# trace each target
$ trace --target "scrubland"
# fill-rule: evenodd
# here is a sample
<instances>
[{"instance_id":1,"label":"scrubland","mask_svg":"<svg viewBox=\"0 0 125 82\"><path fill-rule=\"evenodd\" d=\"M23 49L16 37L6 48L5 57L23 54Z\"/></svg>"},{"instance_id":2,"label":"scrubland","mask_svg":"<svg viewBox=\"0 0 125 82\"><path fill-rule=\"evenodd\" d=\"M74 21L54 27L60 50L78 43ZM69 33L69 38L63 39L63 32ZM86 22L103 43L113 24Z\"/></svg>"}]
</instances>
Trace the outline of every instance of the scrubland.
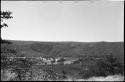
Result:
<instances>
[{"instance_id":1,"label":"scrubland","mask_svg":"<svg viewBox=\"0 0 125 82\"><path fill-rule=\"evenodd\" d=\"M1 43L1 80L4 81L54 81L123 81L124 79L124 42L34 42L14 41L8 41L10 42L9 44L5 43ZM43 63L43 61L42 61L37 58L42 57L48 59L48 58L52 58L57 59L55 58L60 58L59 63L57 64L39 64L39 65L36 63ZM64 62L69 60L69 61L76 60L69 64L64 64ZM23 58L18 58L20 57L25 57Z\"/></svg>"}]
</instances>

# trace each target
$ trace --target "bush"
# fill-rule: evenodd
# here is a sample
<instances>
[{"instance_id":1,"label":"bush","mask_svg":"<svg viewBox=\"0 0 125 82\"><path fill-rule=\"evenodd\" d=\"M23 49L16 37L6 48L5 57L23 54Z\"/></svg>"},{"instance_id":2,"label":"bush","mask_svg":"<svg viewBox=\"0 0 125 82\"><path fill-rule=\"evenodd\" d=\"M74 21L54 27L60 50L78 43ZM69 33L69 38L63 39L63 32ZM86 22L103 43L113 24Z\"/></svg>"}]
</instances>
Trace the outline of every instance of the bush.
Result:
<instances>
[{"instance_id":1,"label":"bush","mask_svg":"<svg viewBox=\"0 0 125 82\"><path fill-rule=\"evenodd\" d=\"M110 55L101 56L100 58L97 58L90 56L85 57L79 60L78 61L82 63L82 69L79 74L83 77L81 78L87 78L95 76L104 76L104 77L109 75L122 74L123 76L124 72L124 65L121 63L119 58L114 56L112 54ZM84 69L87 68L87 70Z\"/></svg>"},{"instance_id":2,"label":"bush","mask_svg":"<svg viewBox=\"0 0 125 82\"><path fill-rule=\"evenodd\" d=\"M123 74L124 70L123 69L124 67L122 63L120 63L119 58L115 57L112 55L106 55L103 60L98 61L97 64L99 68L99 75L103 76L112 75L119 74Z\"/></svg>"}]
</instances>

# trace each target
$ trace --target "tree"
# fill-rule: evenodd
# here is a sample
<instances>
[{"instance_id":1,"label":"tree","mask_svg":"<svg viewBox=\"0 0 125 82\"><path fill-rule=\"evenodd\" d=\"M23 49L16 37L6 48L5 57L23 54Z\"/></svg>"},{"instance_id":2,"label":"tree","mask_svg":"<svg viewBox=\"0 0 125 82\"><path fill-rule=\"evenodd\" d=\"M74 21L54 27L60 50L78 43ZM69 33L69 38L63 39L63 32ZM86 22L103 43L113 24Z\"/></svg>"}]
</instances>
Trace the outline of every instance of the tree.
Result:
<instances>
[{"instance_id":1,"label":"tree","mask_svg":"<svg viewBox=\"0 0 125 82\"><path fill-rule=\"evenodd\" d=\"M11 15L13 13L9 11L1 11L1 25L0 29L4 28L2 27L8 27L8 26L5 22L4 24L4 20L7 20L13 18ZM1 42L3 42L1 36L0 39L1 37ZM0 32L1 32L1 31L0 30Z\"/></svg>"}]
</instances>

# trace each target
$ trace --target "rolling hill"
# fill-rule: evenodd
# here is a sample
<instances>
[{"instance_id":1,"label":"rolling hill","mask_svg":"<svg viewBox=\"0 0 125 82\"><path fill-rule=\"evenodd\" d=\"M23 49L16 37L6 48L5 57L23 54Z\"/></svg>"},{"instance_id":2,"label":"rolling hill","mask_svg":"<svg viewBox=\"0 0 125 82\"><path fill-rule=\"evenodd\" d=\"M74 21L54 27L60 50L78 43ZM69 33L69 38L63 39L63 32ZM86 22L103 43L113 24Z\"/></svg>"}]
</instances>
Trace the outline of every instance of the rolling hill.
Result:
<instances>
[{"instance_id":1,"label":"rolling hill","mask_svg":"<svg viewBox=\"0 0 125 82\"><path fill-rule=\"evenodd\" d=\"M1 67L2 65L1 70L4 71L8 70L7 71L11 69L13 71L12 75L14 73L16 74L17 72L17 76L12 79L15 81L19 80L22 81L22 78L26 80L27 79L29 78L28 82L30 79L34 80L31 78L33 75L36 80L34 81L39 80L38 78L43 78L44 75L48 74L50 75L46 75L51 77L44 77L46 78L56 80L60 78L61 79L68 78L68 76L70 76L74 78L89 78L94 76L98 77L103 76L101 77L105 77L109 75L115 75L119 74L124 75L124 42L46 42L28 41L24 41L8 40L11 44L2 43L1 46L1 62L2 60ZM71 64L65 65L62 63L58 64L46 65L37 65L35 64L40 62L36 59L32 61L32 58L30 57L34 57L57 58L66 58L70 60L73 59L77 59L76 61ZM5 57L23 57L23 56L27 57L24 59L20 59L16 58L12 60ZM24 76L28 73L31 73L31 77L30 75L26 77ZM41 72L45 73L43 76L41 73ZM41 82L42 79L40 79ZM2 76L4 75L3 73ZM40 74L41 76L38 75Z\"/></svg>"},{"instance_id":2,"label":"rolling hill","mask_svg":"<svg viewBox=\"0 0 125 82\"><path fill-rule=\"evenodd\" d=\"M26 53L26 56L44 56L61 57L78 57L86 55L94 55L99 56L113 54L114 56L118 56L122 58L124 58L124 42L44 42L28 41L17 41L11 40L9 41L13 43L12 44L8 46L9 45L5 45L1 44L1 48L5 46L7 46L9 48L19 50L19 52L24 53Z\"/></svg>"}]
</instances>

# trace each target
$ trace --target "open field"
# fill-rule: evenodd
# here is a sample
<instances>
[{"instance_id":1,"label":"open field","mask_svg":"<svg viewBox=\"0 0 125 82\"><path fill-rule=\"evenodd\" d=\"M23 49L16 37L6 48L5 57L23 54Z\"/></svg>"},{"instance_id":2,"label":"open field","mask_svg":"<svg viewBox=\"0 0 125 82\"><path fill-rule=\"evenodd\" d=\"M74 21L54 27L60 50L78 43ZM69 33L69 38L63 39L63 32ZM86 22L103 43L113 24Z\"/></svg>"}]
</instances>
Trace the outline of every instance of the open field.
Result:
<instances>
[{"instance_id":1,"label":"open field","mask_svg":"<svg viewBox=\"0 0 125 82\"><path fill-rule=\"evenodd\" d=\"M21 81L25 80L32 81L40 81L45 80L43 81L54 80L62 80L66 79L67 80L71 78L82 80L91 78L92 81L93 77L98 77L102 78L104 77L111 78L115 78L111 76L114 76L121 75L123 81L124 71L124 42L46 42L26 41L16 41L10 40L11 44L1 44L1 75L2 79L1 80Z\"/></svg>"}]
</instances>

